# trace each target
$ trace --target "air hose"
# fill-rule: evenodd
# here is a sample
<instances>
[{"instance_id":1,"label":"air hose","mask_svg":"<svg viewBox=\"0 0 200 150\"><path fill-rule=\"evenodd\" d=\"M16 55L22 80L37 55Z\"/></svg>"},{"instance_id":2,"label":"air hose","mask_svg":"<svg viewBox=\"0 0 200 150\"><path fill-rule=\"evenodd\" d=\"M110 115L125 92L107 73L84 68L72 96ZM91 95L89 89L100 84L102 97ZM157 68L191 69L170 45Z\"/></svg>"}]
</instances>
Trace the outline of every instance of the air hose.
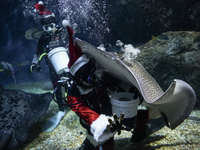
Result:
<instances>
[{"instance_id":1,"label":"air hose","mask_svg":"<svg viewBox=\"0 0 200 150\"><path fill-rule=\"evenodd\" d=\"M92 96L95 91L96 91L96 88L93 89L91 93L90 91L90 94L85 98L81 101L77 103L71 104L64 103L60 102L57 101L55 95L57 94L55 94L58 88L58 87L62 86L63 83L61 83L54 89L53 94L53 99L57 104L62 105L68 106L75 105L82 103L87 100L90 96ZM65 99L64 101L66 101Z\"/></svg>"}]
</instances>

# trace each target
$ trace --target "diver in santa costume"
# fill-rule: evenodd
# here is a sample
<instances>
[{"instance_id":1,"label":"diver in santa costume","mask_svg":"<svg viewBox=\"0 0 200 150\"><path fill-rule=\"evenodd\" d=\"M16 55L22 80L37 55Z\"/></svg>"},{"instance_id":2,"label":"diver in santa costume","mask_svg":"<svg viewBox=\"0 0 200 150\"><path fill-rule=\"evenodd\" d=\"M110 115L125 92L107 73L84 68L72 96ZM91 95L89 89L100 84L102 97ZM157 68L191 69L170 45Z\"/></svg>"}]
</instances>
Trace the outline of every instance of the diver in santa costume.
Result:
<instances>
[{"instance_id":1,"label":"diver in santa costume","mask_svg":"<svg viewBox=\"0 0 200 150\"><path fill-rule=\"evenodd\" d=\"M94 62L88 58L80 48L74 45L73 36L73 30L67 25L67 29L69 36L69 56L70 60L68 64L69 71L74 82L68 90L67 101L68 104L71 108L80 118L80 122L83 127L87 129L87 136L80 148L82 150L96 150L101 149L106 150L110 150L114 149L114 136L117 131L120 135L120 130L127 128L123 124L123 112L119 118L114 114L113 116L112 112L110 100L108 93L108 89L112 90L113 87L117 86L115 81L114 81L105 74L100 75L100 78L98 79L96 71L97 70ZM144 131L145 126L148 120L148 113L149 112L145 111L138 112L141 118L137 121L141 124L137 127L138 129L138 134ZM141 140L144 138L143 136Z\"/></svg>"},{"instance_id":2,"label":"diver in santa costume","mask_svg":"<svg viewBox=\"0 0 200 150\"><path fill-rule=\"evenodd\" d=\"M35 4L35 12L38 13L44 31L43 35L39 38L37 46L37 50L32 61L32 63L29 69L29 71L31 74L35 68L38 72L41 70L40 65L40 61L43 56L44 56L46 63L49 67L49 72L52 83L55 89L58 85L58 80L60 79L61 75L57 74L50 60L49 59L47 54L52 50L59 47L63 47L64 48L66 46L65 39L62 38L62 28L59 27L56 23L55 17L54 13L51 12L47 10L42 1L39 1L39 2ZM58 113L54 116L44 125L43 130L45 132L50 132L55 128L56 128L60 121L63 117L65 113L65 106L63 105L58 105L59 109ZM56 92L56 98L60 103L64 102L62 100L62 96L61 87L59 86Z\"/></svg>"},{"instance_id":3,"label":"diver in santa costume","mask_svg":"<svg viewBox=\"0 0 200 150\"><path fill-rule=\"evenodd\" d=\"M106 84L99 85L98 89L94 90L95 78L94 71L95 73L96 68L94 63L88 59L86 55L82 53L81 49L73 45L73 31L68 25L67 28L69 35L69 56L70 60L68 64L69 69L73 79L75 81L68 90L67 102L73 111L80 117L80 121L81 125L87 129L87 137L80 149L90 150L101 145L103 146L107 145L107 149L112 149L113 145L113 137L116 132L107 132L105 137L100 137L106 128L108 124L108 116L112 115L111 109L111 105L109 101L109 97L106 91ZM87 99L84 101L82 100Z\"/></svg>"}]
</instances>

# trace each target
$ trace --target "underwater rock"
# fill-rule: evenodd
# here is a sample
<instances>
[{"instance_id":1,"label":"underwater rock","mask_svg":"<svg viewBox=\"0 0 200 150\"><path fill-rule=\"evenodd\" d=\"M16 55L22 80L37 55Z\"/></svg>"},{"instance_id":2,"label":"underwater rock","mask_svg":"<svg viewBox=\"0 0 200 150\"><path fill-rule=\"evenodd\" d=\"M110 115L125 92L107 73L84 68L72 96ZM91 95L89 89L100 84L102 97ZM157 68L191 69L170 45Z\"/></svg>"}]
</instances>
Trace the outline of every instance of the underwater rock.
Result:
<instances>
[{"instance_id":1,"label":"underwater rock","mask_svg":"<svg viewBox=\"0 0 200 150\"><path fill-rule=\"evenodd\" d=\"M188 31L179 31L175 32L169 31L171 32L166 32L162 34L166 36L170 39L164 41L156 40L151 40L145 44L139 47L140 51L136 60L141 63L148 72L152 75L162 88L163 90L167 90L166 89L174 78L183 80L190 84L196 92L197 96L197 103L200 103L200 100L198 101L200 97L200 90L199 88L200 84L200 80L199 75L200 77L199 67L200 63L199 59L200 53L199 48L200 50L200 32Z\"/></svg>"},{"instance_id":2,"label":"underwater rock","mask_svg":"<svg viewBox=\"0 0 200 150\"><path fill-rule=\"evenodd\" d=\"M1 115L0 122L0 149L7 150L15 150L17 149L19 144L25 142L28 136L28 132L31 126L34 122L34 121L40 117L45 114L48 109L50 102L52 99L52 95L51 93L39 94L32 94L17 90L11 90L9 89L5 90L1 89L0 92L0 117Z\"/></svg>"},{"instance_id":3,"label":"underwater rock","mask_svg":"<svg viewBox=\"0 0 200 150\"><path fill-rule=\"evenodd\" d=\"M137 43L146 42L151 39L152 34L156 36L164 32L169 31L178 31L191 30L198 31L200 28L199 26L200 2L196 0L190 1L175 1L169 0L171 1L157 0L152 1L150 0L122 0L117 3L112 3L111 7L107 10L109 13L110 18L109 19L109 27L111 32L105 37L110 43L114 43L115 41L119 39L125 42L130 43Z\"/></svg>"}]
</instances>

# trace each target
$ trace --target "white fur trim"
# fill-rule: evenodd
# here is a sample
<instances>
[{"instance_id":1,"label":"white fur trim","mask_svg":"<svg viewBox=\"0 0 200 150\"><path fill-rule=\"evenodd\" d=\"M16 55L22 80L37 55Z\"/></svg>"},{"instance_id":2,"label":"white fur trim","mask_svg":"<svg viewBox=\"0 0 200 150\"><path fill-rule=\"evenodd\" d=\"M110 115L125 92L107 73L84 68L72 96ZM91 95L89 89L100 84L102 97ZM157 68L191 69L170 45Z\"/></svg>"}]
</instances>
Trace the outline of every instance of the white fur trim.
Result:
<instances>
[{"instance_id":1,"label":"white fur trim","mask_svg":"<svg viewBox=\"0 0 200 150\"><path fill-rule=\"evenodd\" d=\"M70 21L68 20L63 20L62 22L62 26L65 27L70 26Z\"/></svg>"},{"instance_id":2,"label":"white fur trim","mask_svg":"<svg viewBox=\"0 0 200 150\"><path fill-rule=\"evenodd\" d=\"M72 75L76 75L75 74L78 70L80 68L84 65L89 62L89 60L85 54L82 55L82 56L78 58L70 68L70 72Z\"/></svg>"},{"instance_id":3,"label":"white fur trim","mask_svg":"<svg viewBox=\"0 0 200 150\"><path fill-rule=\"evenodd\" d=\"M106 115L102 114L94 121L93 121L90 127L90 130L93 135L95 141L99 143L100 145L104 143L104 142L112 137L113 137L116 132L111 132L106 129L108 124L109 124L108 119L109 118L111 117L107 116L104 116ZM112 117L111 119L113 119Z\"/></svg>"},{"instance_id":4,"label":"white fur trim","mask_svg":"<svg viewBox=\"0 0 200 150\"><path fill-rule=\"evenodd\" d=\"M39 1L38 4L43 5L44 5L43 1Z\"/></svg>"}]
</instances>

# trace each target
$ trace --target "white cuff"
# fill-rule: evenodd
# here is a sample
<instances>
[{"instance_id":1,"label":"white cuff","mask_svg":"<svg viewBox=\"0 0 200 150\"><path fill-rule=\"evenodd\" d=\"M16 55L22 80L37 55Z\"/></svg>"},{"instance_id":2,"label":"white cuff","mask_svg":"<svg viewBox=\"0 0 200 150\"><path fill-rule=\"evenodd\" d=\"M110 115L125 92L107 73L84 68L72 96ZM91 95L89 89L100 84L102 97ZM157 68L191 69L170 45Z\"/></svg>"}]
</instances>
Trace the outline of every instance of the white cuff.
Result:
<instances>
[{"instance_id":1,"label":"white cuff","mask_svg":"<svg viewBox=\"0 0 200 150\"><path fill-rule=\"evenodd\" d=\"M39 1L38 4L43 5L44 5L43 1Z\"/></svg>"},{"instance_id":2,"label":"white cuff","mask_svg":"<svg viewBox=\"0 0 200 150\"><path fill-rule=\"evenodd\" d=\"M107 130L106 130L108 123L109 125L108 118L111 118L108 116L104 116L106 115L102 114L94 121L93 121L90 127L90 130L93 135L94 139L100 144L102 144L107 140L114 136L116 132L111 132ZM111 119L113 119L112 117Z\"/></svg>"}]
</instances>

